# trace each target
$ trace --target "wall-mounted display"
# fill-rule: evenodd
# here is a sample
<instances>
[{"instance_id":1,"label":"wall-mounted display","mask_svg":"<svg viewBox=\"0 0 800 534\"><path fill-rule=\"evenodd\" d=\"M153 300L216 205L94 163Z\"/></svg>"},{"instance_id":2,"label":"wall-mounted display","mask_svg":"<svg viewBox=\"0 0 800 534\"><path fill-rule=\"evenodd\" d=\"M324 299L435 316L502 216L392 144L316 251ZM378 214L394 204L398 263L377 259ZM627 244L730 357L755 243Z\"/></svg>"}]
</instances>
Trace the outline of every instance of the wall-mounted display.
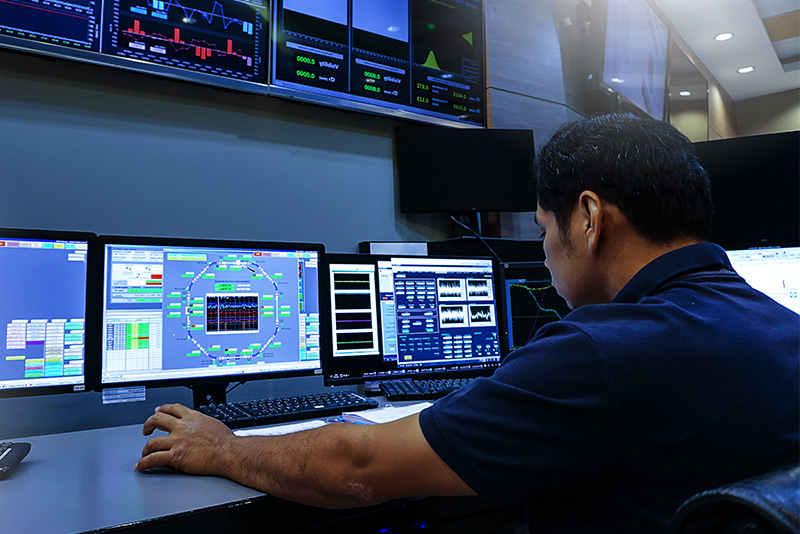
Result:
<instances>
[{"instance_id":1,"label":"wall-mounted display","mask_svg":"<svg viewBox=\"0 0 800 534\"><path fill-rule=\"evenodd\" d=\"M330 0L323 2L308 0L275 0L273 7L273 60L269 82L274 94L342 107L449 124L458 123L470 126L483 126L485 113L482 3L474 0Z\"/></svg>"}]
</instances>

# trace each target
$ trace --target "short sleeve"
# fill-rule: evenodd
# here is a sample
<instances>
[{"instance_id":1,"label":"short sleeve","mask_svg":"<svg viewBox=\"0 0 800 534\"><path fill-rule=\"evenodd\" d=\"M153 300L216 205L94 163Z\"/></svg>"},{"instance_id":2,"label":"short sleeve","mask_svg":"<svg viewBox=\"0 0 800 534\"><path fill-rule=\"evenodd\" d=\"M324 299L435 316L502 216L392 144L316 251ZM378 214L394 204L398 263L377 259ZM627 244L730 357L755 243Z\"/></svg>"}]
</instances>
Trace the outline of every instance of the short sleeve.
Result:
<instances>
[{"instance_id":1,"label":"short sleeve","mask_svg":"<svg viewBox=\"0 0 800 534\"><path fill-rule=\"evenodd\" d=\"M619 425L619 410L617 396L603 360L589 337L574 325L563 321L546 326L529 345L509 355L492 377L477 379L469 386L441 399L420 414L420 423L424 436L435 451L473 491L489 502L497 504L511 503L529 495L576 485L602 471L603 462L610 462Z\"/></svg>"}]
</instances>

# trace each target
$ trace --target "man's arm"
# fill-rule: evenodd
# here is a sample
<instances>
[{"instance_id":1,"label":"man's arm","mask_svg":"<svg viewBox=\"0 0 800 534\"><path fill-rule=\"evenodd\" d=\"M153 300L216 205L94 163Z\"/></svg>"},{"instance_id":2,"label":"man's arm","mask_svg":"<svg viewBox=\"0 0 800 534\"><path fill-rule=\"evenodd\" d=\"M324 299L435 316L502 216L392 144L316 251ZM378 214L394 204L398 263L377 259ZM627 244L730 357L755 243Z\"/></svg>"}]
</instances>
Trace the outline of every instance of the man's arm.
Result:
<instances>
[{"instance_id":1,"label":"man's arm","mask_svg":"<svg viewBox=\"0 0 800 534\"><path fill-rule=\"evenodd\" d=\"M170 466L188 473L223 476L250 487L290 500L322 507L341 508L371 505L403 497L441 495L474 495L473 491L438 457L423 436L417 415L382 425L330 424L320 428L281 436L266 436L238 437L219 421L177 404L161 406L145 423L143 433L150 436L156 428L170 434L153 438L146 445L135 468L140 471L159 466Z\"/></svg>"}]
</instances>

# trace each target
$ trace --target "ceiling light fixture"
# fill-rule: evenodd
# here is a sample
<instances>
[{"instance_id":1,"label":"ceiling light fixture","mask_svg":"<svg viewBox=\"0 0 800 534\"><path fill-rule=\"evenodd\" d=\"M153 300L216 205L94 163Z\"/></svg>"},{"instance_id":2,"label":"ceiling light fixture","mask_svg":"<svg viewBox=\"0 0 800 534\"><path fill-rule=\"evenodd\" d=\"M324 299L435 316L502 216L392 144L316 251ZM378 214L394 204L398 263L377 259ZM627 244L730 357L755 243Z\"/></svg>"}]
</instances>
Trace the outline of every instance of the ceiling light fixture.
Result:
<instances>
[{"instance_id":1,"label":"ceiling light fixture","mask_svg":"<svg viewBox=\"0 0 800 534\"><path fill-rule=\"evenodd\" d=\"M756 69L752 66L746 66L738 69L737 72L741 74L745 74L753 72Z\"/></svg>"},{"instance_id":2,"label":"ceiling light fixture","mask_svg":"<svg viewBox=\"0 0 800 534\"><path fill-rule=\"evenodd\" d=\"M724 41L731 39L733 37L733 33L728 32L724 32L715 36L714 39L721 42Z\"/></svg>"},{"instance_id":3,"label":"ceiling light fixture","mask_svg":"<svg viewBox=\"0 0 800 534\"><path fill-rule=\"evenodd\" d=\"M685 90L681 91L680 90L679 95L682 97L688 97L692 95L691 91Z\"/></svg>"}]
</instances>

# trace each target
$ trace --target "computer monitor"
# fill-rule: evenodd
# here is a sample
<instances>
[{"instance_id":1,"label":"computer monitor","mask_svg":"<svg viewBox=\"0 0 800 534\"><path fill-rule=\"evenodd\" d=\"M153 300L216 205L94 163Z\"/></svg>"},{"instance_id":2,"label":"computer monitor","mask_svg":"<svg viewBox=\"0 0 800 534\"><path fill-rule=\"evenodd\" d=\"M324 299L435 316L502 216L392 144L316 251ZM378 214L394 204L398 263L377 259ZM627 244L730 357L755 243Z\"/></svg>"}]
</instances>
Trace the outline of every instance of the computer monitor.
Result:
<instances>
[{"instance_id":1,"label":"computer monitor","mask_svg":"<svg viewBox=\"0 0 800 534\"><path fill-rule=\"evenodd\" d=\"M99 388L139 385L153 386L184 385L193 388L195 405L224 402L227 383L259 379L320 374L320 329L319 264L324 248L322 244L278 243L162 238L101 236L102 262L102 343Z\"/></svg>"},{"instance_id":2,"label":"computer monitor","mask_svg":"<svg viewBox=\"0 0 800 534\"><path fill-rule=\"evenodd\" d=\"M501 352L496 297L496 264L489 258L397 257L366 255L327 254L323 263L323 293L331 297L323 316L323 325L330 325L332 344L323 347L322 355L324 379L327 385L348 384L389 379L488 375L500 364Z\"/></svg>"},{"instance_id":3,"label":"computer monitor","mask_svg":"<svg viewBox=\"0 0 800 534\"><path fill-rule=\"evenodd\" d=\"M536 211L536 188L533 164L535 154L533 131L524 129L463 129L436 127L404 127L396 129L396 149L400 203L400 210L405 213L460 213L493 211L506 212Z\"/></svg>"},{"instance_id":4,"label":"computer monitor","mask_svg":"<svg viewBox=\"0 0 800 534\"><path fill-rule=\"evenodd\" d=\"M800 247L783 247L779 248L727 250L727 254L733 267L752 287L764 293L786 307L800 314L800 255Z\"/></svg>"},{"instance_id":5,"label":"computer monitor","mask_svg":"<svg viewBox=\"0 0 800 534\"><path fill-rule=\"evenodd\" d=\"M0 397L24 396L38 394L77 392L86 391L87 293L89 286L89 256L94 253L94 234L43 230L0 229L0 294L2 301L0 308L0 345L3 351L0 361Z\"/></svg>"},{"instance_id":6,"label":"computer monitor","mask_svg":"<svg viewBox=\"0 0 800 534\"><path fill-rule=\"evenodd\" d=\"M557 292L551 281L550 273L544 262L520 262L504 263L500 265L501 287L504 294L503 303L503 347L506 354L526 345L540 328L549 323L559 320L571 311L566 302Z\"/></svg>"}]
</instances>

